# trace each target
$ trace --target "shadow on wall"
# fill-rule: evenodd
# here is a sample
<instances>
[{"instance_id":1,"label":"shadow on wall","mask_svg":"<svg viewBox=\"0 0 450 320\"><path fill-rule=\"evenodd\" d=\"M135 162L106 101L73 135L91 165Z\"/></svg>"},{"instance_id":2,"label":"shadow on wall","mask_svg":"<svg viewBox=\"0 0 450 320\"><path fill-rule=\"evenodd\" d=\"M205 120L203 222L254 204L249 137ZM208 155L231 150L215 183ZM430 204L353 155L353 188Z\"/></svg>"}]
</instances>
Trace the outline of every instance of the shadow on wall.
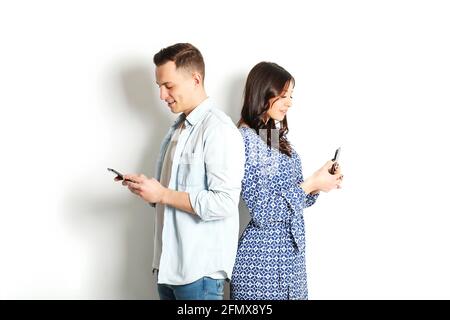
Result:
<instances>
[{"instance_id":1,"label":"shadow on wall","mask_svg":"<svg viewBox=\"0 0 450 320\"><path fill-rule=\"evenodd\" d=\"M156 279L152 274L154 219L154 209L127 190L122 190L129 194L119 198L104 192L110 188L114 176L103 174L105 181L100 178L100 185L86 184L87 180L93 176L88 174L73 182L64 203L64 210L70 214L65 217L69 228L74 231L84 250L90 251L82 254L87 260L79 262L86 275L87 296L82 298L91 299L158 299ZM118 65L110 80L123 90L124 101L115 105L130 112L130 118L136 117L145 123L137 134L146 137L145 149L130 157L138 157L138 161L130 161L137 164L133 170L137 173L142 173L152 177L159 152L160 144L172 120L153 89L156 85L153 77L154 67L148 64L127 65ZM105 172L110 163L100 163L94 172ZM110 154L111 159L124 157L120 150L115 150ZM123 116L123 110L110 109L110 113L119 113ZM125 188L118 184L116 188ZM126 117L123 122L127 123Z\"/></svg>"},{"instance_id":2,"label":"shadow on wall","mask_svg":"<svg viewBox=\"0 0 450 320\"><path fill-rule=\"evenodd\" d=\"M78 237L77 242L81 243L85 254L78 254L80 258L84 256L86 260L77 262L85 271L82 277L87 277L80 285L88 287L83 289L83 296L79 296L76 292L71 293L70 300L73 296L77 299L157 299L157 295L152 287L153 277L149 271L152 261L152 248L153 234L152 230L153 222L152 214L148 209L148 205L131 196L127 200L115 199L111 196L100 195L98 190L80 187L86 180L75 183L74 189L78 192L70 192L70 198L64 204L70 208L70 216L66 217L66 221L75 232ZM108 176L105 180L104 184L112 184L112 178Z\"/></svg>"},{"instance_id":3,"label":"shadow on wall","mask_svg":"<svg viewBox=\"0 0 450 320\"><path fill-rule=\"evenodd\" d=\"M236 125L240 118L241 109L243 102L243 97L246 75L244 74L237 74L230 79L228 81L224 79L224 88L226 88L227 94L223 97L225 104L223 111L228 114Z\"/></svg>"},{"instance_id":4,"label":"shadow on wall","mask_svg":"<svg viewBox=\"0 0 450 320\"><path fill-rule=\"evenodd\" d=\"M157 158L159 154L160 145L172 122L168 112L164 112L164 106L159 97L152 88L156 86L154 75L154 65L136 65L121 70L121 80L130 111L138 113L148 130L143 133L148 139L147 147L143 152L138 170L149 176L154 176ZM128 219L125 242L126 255L123 279L123 291L126 298L137 299L158 299L156 283L156 276L152 276L154 221L154 208L138 198L136 200L146 205L143 212L141 207L134 204L129 208L141 210L126 215Z\"/></svg>"}]
</instances>

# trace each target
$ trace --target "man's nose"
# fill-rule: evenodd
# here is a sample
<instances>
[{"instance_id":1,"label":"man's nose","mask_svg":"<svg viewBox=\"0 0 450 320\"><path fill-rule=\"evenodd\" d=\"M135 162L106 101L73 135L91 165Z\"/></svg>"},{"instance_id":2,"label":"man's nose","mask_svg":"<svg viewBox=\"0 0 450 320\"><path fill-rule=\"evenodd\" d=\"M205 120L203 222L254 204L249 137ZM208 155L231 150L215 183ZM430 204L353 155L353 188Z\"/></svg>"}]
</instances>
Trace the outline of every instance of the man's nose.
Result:
<instances>
[{"instance_id":1,"label":"man's nose","mask_svg":"<svg viewBox=\"0 0 450 320\"><path fill-rule=\"evenodd\" d=\"M161 87L160 88L160 99L162 100L166 100L167 96L168 98L168 93L166 88L163 86Z\"/></svg>"}]
</instances>

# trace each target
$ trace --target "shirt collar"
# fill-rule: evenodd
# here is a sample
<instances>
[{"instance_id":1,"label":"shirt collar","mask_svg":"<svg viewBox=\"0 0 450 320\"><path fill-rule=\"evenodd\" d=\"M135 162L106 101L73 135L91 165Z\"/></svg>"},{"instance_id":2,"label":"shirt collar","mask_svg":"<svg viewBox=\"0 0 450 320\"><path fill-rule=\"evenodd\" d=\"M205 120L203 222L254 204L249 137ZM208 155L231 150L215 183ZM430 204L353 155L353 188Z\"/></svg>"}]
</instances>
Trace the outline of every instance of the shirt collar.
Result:
<instances>
[{"instance_id":1,"label":"shirt collar","mask_svg":"<svg viewBox=\"0 0 450 320\"><path fill-rule=\"evenodd\" d=\"M210 98L208 97L203 101L189 113L188 117L183 113L181 113L175 121L173 125L175 127L179 126L181 122L185 121L186 119L187 124L193 126L201 120L203 119L206 114L212 107L212 103Z\"/></svg>"}]
</instances>

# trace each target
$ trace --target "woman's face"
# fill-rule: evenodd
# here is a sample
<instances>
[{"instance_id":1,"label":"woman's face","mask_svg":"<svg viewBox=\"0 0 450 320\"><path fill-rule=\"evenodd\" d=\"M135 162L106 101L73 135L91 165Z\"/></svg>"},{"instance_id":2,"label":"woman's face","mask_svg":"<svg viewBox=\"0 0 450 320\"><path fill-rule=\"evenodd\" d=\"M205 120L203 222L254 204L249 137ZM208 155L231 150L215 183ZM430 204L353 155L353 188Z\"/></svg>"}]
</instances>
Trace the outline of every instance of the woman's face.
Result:
<instances>
[{"instance_id":1,"label":"woman's face","mask_svg":"<svg viewBox=\"0 0 450 320\"><path fill-rule=\"evenodd\" d=\"M269 117L277 121L282 121L285 117L289 108L292 104L293 84L291 80L288 87L284 89L280 96L274 97L269 100L269 109L267 113Z\"/></svg>"}]
</instances>

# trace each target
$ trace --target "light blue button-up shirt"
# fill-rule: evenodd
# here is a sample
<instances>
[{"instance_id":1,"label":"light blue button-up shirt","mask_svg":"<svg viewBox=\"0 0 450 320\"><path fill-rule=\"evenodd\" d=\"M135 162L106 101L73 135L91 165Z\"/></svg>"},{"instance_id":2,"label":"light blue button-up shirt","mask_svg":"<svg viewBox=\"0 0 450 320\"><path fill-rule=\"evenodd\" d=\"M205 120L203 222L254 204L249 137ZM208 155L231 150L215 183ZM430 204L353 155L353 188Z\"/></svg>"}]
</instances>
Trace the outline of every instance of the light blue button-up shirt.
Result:
<instances>
[{"instance_id":1,"label":"light blue button-up shirt","mask_svg":"<svg viewBox=\"0 0 450 320\"><path fill-rule=\"evenodd\" d=\"M185 126L178 138L172 161L171 174L168 187L174 190L187 192L195 215L167 206L155 217L155 242L153 268L159 269L158 283L181 285L191 283L203 277L220 272L230 279L236 255L239 227L239 215L238 206L245 164L244 146L241 134L228 116L214 107L214 103L208 97L187 116L181 114L169 130L162 143L156 173L156 179L160 180L167 149L175 131L183 121Z\"/></svg>"}]
</instances>

